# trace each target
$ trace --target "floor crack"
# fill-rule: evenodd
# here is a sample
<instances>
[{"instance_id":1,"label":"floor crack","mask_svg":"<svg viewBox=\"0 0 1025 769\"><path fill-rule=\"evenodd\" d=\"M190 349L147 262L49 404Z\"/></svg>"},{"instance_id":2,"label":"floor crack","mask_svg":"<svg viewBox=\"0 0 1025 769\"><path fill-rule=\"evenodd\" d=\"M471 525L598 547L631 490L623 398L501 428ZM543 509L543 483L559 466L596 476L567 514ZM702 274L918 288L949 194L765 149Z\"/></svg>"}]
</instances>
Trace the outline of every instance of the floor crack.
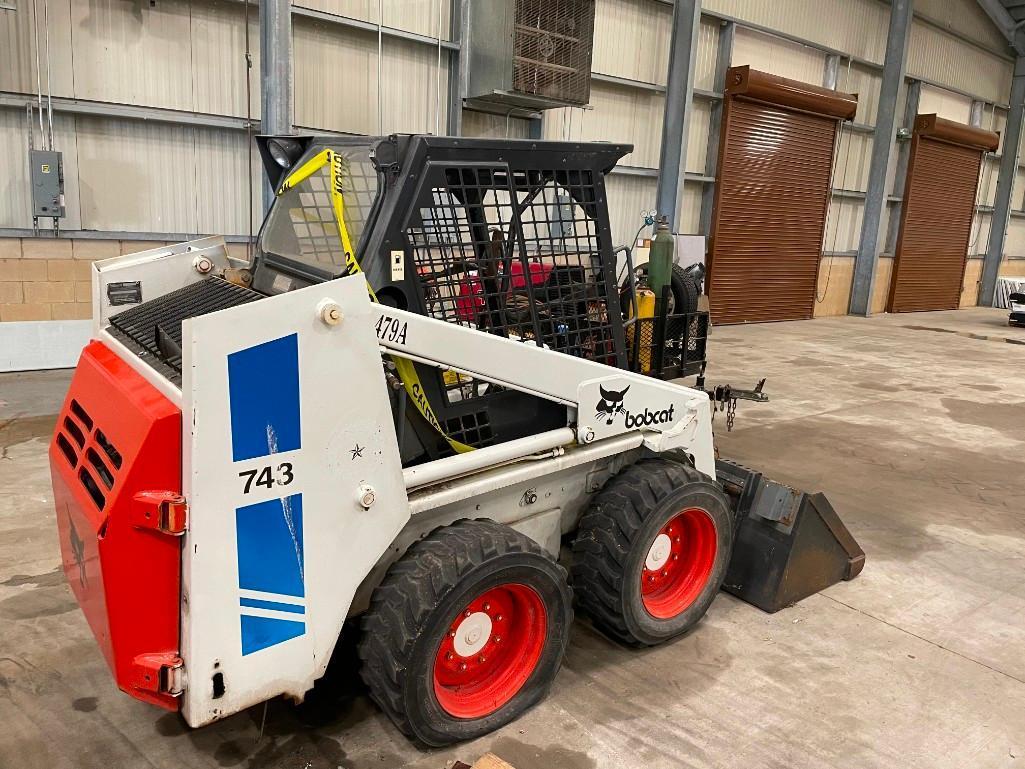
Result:
<instances>
[{"instance_id":1,"label":"floor crack","mask_svg":"<svg viewBox=\"0 0 1025 769\"><path fill-rule=\"evenodd\" d=\"M832 601L892 628L944 651L950 653L974 664L978 665L1021 684L1025 684L1025 680L966 655L890 622L824 593L819 594Z\"/></svg>"}]
</instances>

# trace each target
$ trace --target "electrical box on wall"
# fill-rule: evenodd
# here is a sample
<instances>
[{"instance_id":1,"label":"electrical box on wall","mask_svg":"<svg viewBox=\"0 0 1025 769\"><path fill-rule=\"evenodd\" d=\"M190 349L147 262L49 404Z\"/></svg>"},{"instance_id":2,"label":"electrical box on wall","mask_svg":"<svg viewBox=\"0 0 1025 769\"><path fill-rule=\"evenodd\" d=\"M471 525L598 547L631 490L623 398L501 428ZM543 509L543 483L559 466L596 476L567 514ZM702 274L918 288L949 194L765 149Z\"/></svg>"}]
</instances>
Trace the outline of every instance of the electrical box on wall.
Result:
<instances>
[{"instance_id":1,"label":"electrical box on wall","mask_svg":"<svg viewBox=\"0 0 1025 769\"><path fill-rule=\"evenodd\" d=\"M595 0L476 0L468 4L466 21L467 51L463 72L464 97L471 102L483 102L502 107L536 110L588 104L589 99L595 8Z\"/></svg>"},{"instance_id":2,"label":"electrical box on wall","mask_svg":"<svg viewBox=\"0 0 1025 769\"><path fill-rule=\"evenodd\" d=\"M29 153L30 175L32 191L32 217L37 218L44 217L61 218L65 216L64 195L64 183L62 161L62 152L39 150L32 149Z\"/></svg>"}]
</instances>

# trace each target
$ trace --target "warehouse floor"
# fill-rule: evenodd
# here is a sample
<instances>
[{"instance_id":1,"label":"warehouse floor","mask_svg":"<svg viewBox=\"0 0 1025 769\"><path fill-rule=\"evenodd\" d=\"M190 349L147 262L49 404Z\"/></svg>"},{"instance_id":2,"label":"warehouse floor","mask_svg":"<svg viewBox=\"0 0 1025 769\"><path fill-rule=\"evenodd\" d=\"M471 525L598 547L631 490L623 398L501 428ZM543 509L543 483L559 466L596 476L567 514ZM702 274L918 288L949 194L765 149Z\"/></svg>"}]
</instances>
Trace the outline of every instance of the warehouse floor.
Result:
<instances>
[{"instance_id":1,"label":"warehouse floor","mask_svg":"<svg viewBox=\"0 0 1025 769\"><path fill-rule=\"evenodd\" d=\"M800 487L824 490L869 555L863 575L772 616L722 594L695 633L660 648L641 652L616 647L579 620L551 697L522 719L488 738L442 751L422 752L410 745L357 689L332 704L297 710L279 701L191 732L176 717L119 694L58 567L58 548L45 453L50 429L69 379L68 371L0 376L0 766L24 769L171 767L442 767L493 750L520 769L663 767L996 767L1025 765L1025 350L1025 330L1005 327L1006 311L975 310L720 328L712 336L710 378L749 387L757 376L767 376L770 404L741 404L734 432L718 436L722 453Z\"/></svg>"}]
</instances>

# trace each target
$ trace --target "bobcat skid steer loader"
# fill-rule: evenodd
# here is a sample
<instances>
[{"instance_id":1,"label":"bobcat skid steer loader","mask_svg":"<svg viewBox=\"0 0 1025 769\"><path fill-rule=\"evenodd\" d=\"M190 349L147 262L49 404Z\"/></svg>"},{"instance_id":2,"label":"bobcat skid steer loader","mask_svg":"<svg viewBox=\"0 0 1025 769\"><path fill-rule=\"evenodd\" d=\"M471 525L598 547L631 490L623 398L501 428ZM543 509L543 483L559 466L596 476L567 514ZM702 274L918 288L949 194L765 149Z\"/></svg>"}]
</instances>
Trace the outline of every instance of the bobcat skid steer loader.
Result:
<instances>
[{"instance_id":1,"label":"bobcat skid steer loader","mask_svg":"<svg viewBox=\"0 0 1025 769\"><path fill-rule=\"evenodd\" d=\"M280 695L301 699L324 672L347 618L359 617L359 665L372 697L404 733L432 746L473 738L508 722L544 697L562 661L576 607L612 638L627 645L654 645L695 627L722 586L771 611L860 572L863 555L822 495L804 495L715 457L709 394L635 370L629 363L606 204L605 175L631 147L620 145L394 136L383 138L262 137L261 151L278 192L250 262L232 259L220 239L210 238L94 263L94 338L83 351L52 440L50 455L64 570L120 688L138 698L177 712L194 728ZM693 371L695 318L662 318L660 370Z\"/></svg>"}]
</instances>

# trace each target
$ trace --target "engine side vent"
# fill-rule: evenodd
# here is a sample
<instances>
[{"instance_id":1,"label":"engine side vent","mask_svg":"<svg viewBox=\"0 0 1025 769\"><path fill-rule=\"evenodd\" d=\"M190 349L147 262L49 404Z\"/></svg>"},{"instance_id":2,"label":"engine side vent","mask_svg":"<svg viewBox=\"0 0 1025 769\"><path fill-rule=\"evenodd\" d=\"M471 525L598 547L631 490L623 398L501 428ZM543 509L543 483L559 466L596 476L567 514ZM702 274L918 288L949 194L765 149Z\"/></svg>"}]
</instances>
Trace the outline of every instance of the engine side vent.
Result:
<instances>
[{"instance_id":1,"label":"engine side vent","mask_svg":"<svg viewBox=\"0 0 1025 769\"><path fill-rule=\"evenodd\" d=\"M77 399L71 399L60 419L54 437L55 445L71 467L79 469L76 476L98 509L102 511L106 504L105 488L109 492L114 488L122 462L122 455L103 431L95 426L95 421Z\"/></svg>"},{"instance_id":2,"label":"engine side vent","mask_svg":"<svg viewBox=\"0 0 1025 769\"><path fill-rule=\"evenodd\" d=\"M85 446L85 437L83 432L77 424L70 417L65 417L63 424L65 432L69 435L80 448Z\"/></svg>"},{"instance_id":3,"label":"engine side vent","mask_svg":"<svg viewBox=\"0 0 1025 769\"><path fill-rule=\"evenodd\" d=\"M72 413L82 424L86 431L92 430L93 426L93 422L91 418L77 400L72 399L70 406L70 409Z\"/></svg>"},{"instance_id":4,"label":"engine side vent","mask_svg":"<svg viewBox=\"0 0 1025 769\"><path fill-rule=\"evenodd\" d=\"M78 460L77 454L71 444L62 432L56 433L56 443L63 456L65 457L72 468L76 467Z\"/></svg>"},{"instance_id":5,"label":"engine side vent","mask_svg":"<svg viewBox=\"0 0 1025 769\"><path fill-rule=\"evenodd\" d=\"M97 429L94 436L97 444L109 458L115 469L120 469L122 465L122 456L101 430Z\"/></svg>"},{"instance_id":6,"label":"engine side vent","mask_svg":"<svg viewBox=\"0 0 1025 769\"><path fill-rule=\"evenodd\" d=\"M79 472L78 477L83 486L98 509L102 511L106 504L106 499L96 482L83 465Z\"/></svg>"},{"instance_id":7,"label":"engine side vent","mask_svg":"<svg viewBox=\"0 0 1025 769\"><path fill-rule=\"evenodd\" d=\"M112 489L114 484L114 475L107 467L95 450L91 448L86 453L90 465L108 490Z\"/></svg>"}]
</instances>

